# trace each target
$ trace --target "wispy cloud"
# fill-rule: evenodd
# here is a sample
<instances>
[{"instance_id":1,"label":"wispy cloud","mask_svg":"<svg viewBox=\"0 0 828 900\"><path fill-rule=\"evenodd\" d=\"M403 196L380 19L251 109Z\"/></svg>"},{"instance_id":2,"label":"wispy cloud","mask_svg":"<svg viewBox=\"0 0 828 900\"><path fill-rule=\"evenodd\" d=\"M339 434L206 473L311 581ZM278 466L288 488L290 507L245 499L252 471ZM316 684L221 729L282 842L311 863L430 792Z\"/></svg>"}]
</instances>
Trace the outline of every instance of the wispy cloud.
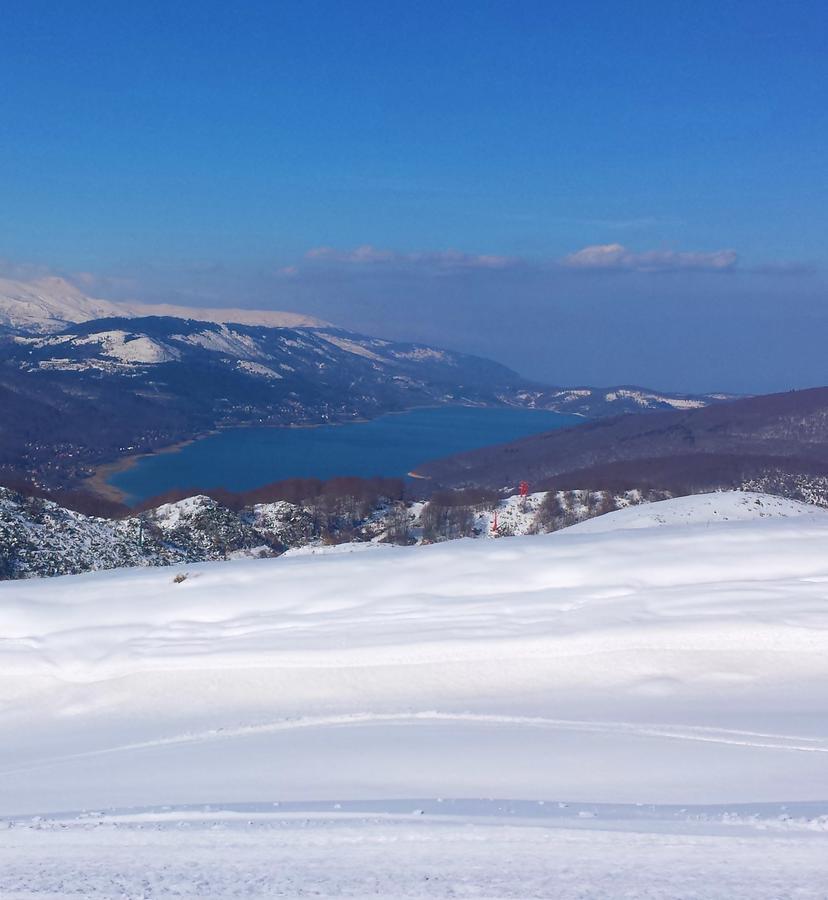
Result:
<instances>
[{"instance_id":1,"label":"wispy cloud","mask_svg":"<svg viewBox=\"0 0 828 900\"><path fill-rule=\"evenodd\" d=\"M732 270L739 260L735 250L725 249L709 252L694 252L671 250L655 250L635 252L618 243L588 246L566 256L561 260L561 264L567 268L584 270L652 272L677 271L706 271L723 272Z\"/></svg>"},{"instance_id":2,"label":"wispy cloud","mask_svg":"<svg viewBox=\"0 0 828 900\"><path fill-rule=\"evenodd\" d=\"M402 252L380 248L366 244L353 249L345 250L324 246L311 249L305 255L305 260L313 262L327 262L351 265L367 266L382 265L397 265L429 267L441 269L504 269L511 268L524 264L519 257L501 255L471 254L451 249L440 251Z\"/></svg>"},{"instance_id":3,"label":"wispy cloud","mask_svg":"<svg viewBox=\"0 0 828 900\"><path fill-rule=\"evenodd\" d=\"M628 271L646 273L677 271L701 271L722 272L731 271L737 266L738 258L735 250L725 249L708 252L683 251L672 249L634 251L619 243L590 245L558 259L528 258L506 255L469 253L456 250L402 252L366 244L350 249L322 246L313 248L304 255L304 267L319 265L332 265L368 269L411 269L440 272L478 270L534 269L539 271L560 269L590 271ZM282 270L282 275L295 276L298 271L298 266L289 266Z\"/></svg>"}]
</instances>

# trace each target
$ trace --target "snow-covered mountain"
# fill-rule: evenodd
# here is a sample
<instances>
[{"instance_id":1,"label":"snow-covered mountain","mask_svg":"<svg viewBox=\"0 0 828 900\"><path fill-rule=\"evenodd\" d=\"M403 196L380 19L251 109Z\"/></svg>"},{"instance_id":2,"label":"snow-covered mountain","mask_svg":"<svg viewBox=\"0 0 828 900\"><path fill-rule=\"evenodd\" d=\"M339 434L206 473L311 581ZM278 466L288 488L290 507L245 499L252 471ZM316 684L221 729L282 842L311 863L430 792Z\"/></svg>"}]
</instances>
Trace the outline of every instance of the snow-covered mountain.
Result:
<instances>
[{"instance_id":1,"label":"snow-covered mountain","mask_svg":"<svg viewBox=\"0 0 828 900\"><path fill-rule=\"evenodd\" d=\"M132 302L125 304L129 314L137 318L156 316L190 319L219 324L257 325L273 328L295 328L334 327L326 321L306 314L289 311L261 310L234 308L192 307L169 304L147 304Z\"/></svg>"},{"instance_id":2,"label":"snow-covered mountain","mask_svg":"<svg viewBox=\"0 0 828 900\"><path fill-rule=\"evenodd\" d=\"M426 378L448 367L468 380L472 364L477 367L479 381L498 376L520 381L518 376L496 363L422 345L394 343L329 327L301 328L276 328L252 325L214 323L199 319L149 316L141 319L107 318L81 323L58 334L39 336L16 336L10 339L6 356L24 371L62 370L80 372L96 371L141 376L146 367L181 361L211 363L239 370L250 378L268 381L290 380L297 371L319 373L320 380L334 364L357 363L368 368L396 366L396 374L422 372Z\"/></svg>"},{"instance_id":3,"label":"snow-covered mountain","mask_svg":"<svg viewBox=\"0 0 828 900\"><path fill-rule=\"evenodd\" d=\"M761 516L737 500L738 521L710 518L707 500L658 503L661 527L517 537L506 541L462 541L376 553L202 564L0 584L0 893L4 896L269 896L314 891L321 895L619 897L820 898L828 859L828 603L828 513Z\"/></svg>"},{"instance_id":4,"label":"snow-covered mountain","mask_svg":"<svg viewBox=\"0 0 828 900\"><path fill-rule=\"evenodd\" d=\"M108 301L90 298L66 280L58 277L47 277L35 281L25 282L0 278L0 328L18 332L45 333L60 331L70 324L111 316L124 316L124 311L120 306Z\"/></svg>"},{"instance_id":5,"label":"snow-covered mountain","mask_svg":"<svg viewBox=\"0 0 828 900\"><path fill-rule=\"evenodd\" d=\"M292 312L222 308L197 308L165 304L158 305L107 301L93 298L65 279L52 276L25 282L0 277L0 328L20 333L45 334L58 332L73 324L109 317L124 318L154 316L168 316L186 319L198 318L202 321L292 328L323 326L328 324L314 317Z\"/></svg>"},{"instance_id":6,"label":"snow-covered mountain","mask_svg":"<svg viewBox=\"0 0 828 900\"><path fill-rule=\"evenodd\" d=\"M179 305L114 302L89 297L73 284L56 276L28 282L0 279L0 330L21 335L17 342L36 351L48 347L70 351L65 356L57 352L38 362L38 368L80 371L85 367L107 372L124 365L140 366L174 361L181 358L174 345L181 340L221 353L240 363L248 374L278 379L260 360L269 354L247 332L240 334L240 326L317 331L340 350L382 363L382 349L394 343L347 333L315 317L295 312L230 308L188 307ZM511 373L514 384L497 399L509 404L571 412L589 417L623 412L656 409L694 409L731 398L723 393L698 395L663 392L628 386L605 388L584 386L559 388L532 384ZM405 352L393 351L395 358L428 364L450 358L455 366L463 355L423 345L406 345ZM160 344L153 336L143 333L147 321L159 318L183 319L182 335L170 335L173 346ZM192 335L192 321L223 326L219 332L208 327L199 335ZM86 329L75 335L72 326L102 319L96 329ZM29 338L25 335L58 335L54 338ZM100 344L101 352L96 354L94 344ZM86 354L77 351L86 346Z\"/></svg>"},{"instance_id":7,"label":"snow-covered mountain","mask_svg":"<svg viewBox=\"0 0 828 900\"><path fill-rule=\"evenodd\" d=\"M625 413L633 413L662 410L693 410L735 399L735 395L720 393L694 394L665 392L634 386L626 385L608 388L583 386L573 387L545 387L533 386L518 392L517 397L520 404L529 408L552 409L571 412L589 418L597 418Z\"/></svg>"}]
</instances>

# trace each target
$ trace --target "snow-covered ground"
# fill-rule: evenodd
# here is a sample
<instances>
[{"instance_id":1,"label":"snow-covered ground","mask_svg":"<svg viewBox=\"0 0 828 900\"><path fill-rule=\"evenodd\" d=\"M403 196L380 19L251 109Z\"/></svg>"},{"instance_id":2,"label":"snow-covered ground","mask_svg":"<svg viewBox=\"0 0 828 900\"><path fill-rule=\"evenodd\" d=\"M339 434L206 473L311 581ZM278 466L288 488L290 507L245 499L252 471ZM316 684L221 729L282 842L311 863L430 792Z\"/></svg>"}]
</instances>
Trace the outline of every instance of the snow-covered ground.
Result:
<instances>
[{"instance_id":1,"label":"snow-covered ground","mask_svg":"<svg viewBox=\"0 0 828 900\"><path fill-rule=\"evenodd\" d=\"M823 520L827 511L823 508L782 497L747 491L729 491L674 498L669 501L631 506L568 527L570 533L592 534L629 529L658 527L666 525L708 525L718 522L753 521L759 519L810 516Z\"/></svg>"},{"instance_id":2,"label":"snow-covered ground","mask_svg":"<svg viewBox=\"0 0 828 900\"><path fill-rule=\"evenodd\" d=\"M121 571L0 584L0 896L251 896L296 895L632 897L825 897L828 873L828 513L762 499L764 516L743 499L717 496L667 501L597 519L617 526L601 533L572 528L554 534L360 553ZM645 511L657 527L630 527L629 518ZM745 515L721 515L727 502Z\"/></svg>"},{"instance_id":3,"label":"snow-covered ground","mask_svg":"<svg viewBox=\"0 0 828 900\"><path fill-rule=\"evenodd\" d=\"M825 897L827 836L806 823L760 808L734 812L669 810L659 812L600 807L558 809L526 803L439 803L433 800L416 808L414 802L389 804L319 804L314 807L237 807L231 810L178 809L18 823L0 834L0 893L5 900L56 898L267 897L545 897L563 900L607 898L689 898L771 900Z\"/></svg>"}]
</instances>

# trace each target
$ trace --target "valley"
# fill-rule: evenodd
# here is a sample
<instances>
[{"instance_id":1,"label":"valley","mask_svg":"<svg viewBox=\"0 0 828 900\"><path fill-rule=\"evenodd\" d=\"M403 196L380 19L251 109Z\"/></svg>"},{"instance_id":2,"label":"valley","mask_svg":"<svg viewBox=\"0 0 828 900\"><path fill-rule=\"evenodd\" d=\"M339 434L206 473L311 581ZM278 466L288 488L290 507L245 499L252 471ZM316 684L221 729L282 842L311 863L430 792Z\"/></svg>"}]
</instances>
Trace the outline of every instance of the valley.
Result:
<instances>
[{"instance_id":1,"label":"valley","mask_svg":"<svg viewBox=\"0 0 828 900\"><path fill-rule=\"evenodd\" d=\"M232 310L191 310L159 306L160 315L146 315L151 310L100 303L62 282L28 284L0 281L0 318L6 323L0 341L0 483L55 490L81 489L98 468L132 456L154 453L219 429L349 423L425 406L462 406L540 410L590 419L631 411L701 407L726 401L727 394L685 395L634 388L555 387L533 383L498 362L417 343L402 343L354 333L293 314Z\"/></svg>"},{"instance_id":2,"label":"valley","mask_svg":"<svg viewBox=\"0 0 828 900\"><path fill-rule=\"evenodd\" d=\"M825 495L828 476L828 387L817 388L738 399L708 407L685 410L656 411L647 415L629 415L588 422L577 428L527 437L517 441L472 451L419 466L419 473L444 489L472 486L505 490L514 489L520 479L529 480L533 485L557 491L586 487L595 490L655 489L681 494L736 488L745 484L807 501Z\"/></svg>"}]
</instances>

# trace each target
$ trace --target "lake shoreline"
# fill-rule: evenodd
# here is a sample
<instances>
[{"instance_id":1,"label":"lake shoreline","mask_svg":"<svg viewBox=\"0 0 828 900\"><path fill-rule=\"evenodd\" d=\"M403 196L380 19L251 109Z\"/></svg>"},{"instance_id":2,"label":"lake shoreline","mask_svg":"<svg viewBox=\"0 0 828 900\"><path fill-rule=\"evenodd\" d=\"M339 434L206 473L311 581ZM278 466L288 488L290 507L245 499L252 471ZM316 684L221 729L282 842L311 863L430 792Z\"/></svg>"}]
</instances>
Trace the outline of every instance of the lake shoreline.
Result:
<instances>
[{"instance_id":1,"label":"lake shoreline","mask_svg":"<svg viewBox=\"0 0 828 900\"><path fill-rule=\"evenodd\" d=\"M209 430L158 449L128 455L98 466L84 481L84 488L100 497L132 507L138 506L154 495L190 486L182 480L178 485L160 483L157 490L131 490L112 483L113 478L136 467L144 461L176 454L205 439L230 433L257 430L265 432L302 432L329 427L339 430L337 426L378 424L382 419L398 419L407 415L431 411L484 412L533 416L540 414L551 417L548 431L569 426L552 424L563 419L572 421L572 416L557 411L507 405L495 406L473 404L437 405L430 404L385 412L371 418L362 417L330 422L271 424L255 423L235 424ZM373 475L350 470L347 462L342 463L342 470L334 473L323 464L319 473L299 472L295 474L274 473L262 476L261 483L254 483L253 487L293 478L319 478L323 480L351 475L359 477L405 477L423 479L416 467L427 460L473 449L471 445L458 447L456 443L445 446L423 446L417 456L411 459L410 446L404 446L409 451L407 460L400 459L400 471L392 475L378 471ZM460 430L478 436L475 447L502 442L496 422L491 438L487 435L483 444L479 439L480 430L473 421L470 429L464 425ZM221 486L219 477L209 473L202 478L194 479L193 492L211 486ZM223 485L229 490L247 490L252 488L244 486ZM237 463L238 471L244 470L248 464L242 459ZM524 429L524 433L539 433L535 428ZM321 438L322 446L328 438Z\"/></svg>"},{"instance_id":2,"label":"lake shoreline","mask_svg":"<svg viewBox=\"0 0 828 900\"><path fill-rule=\"evenodd\" d=\"M133 468L144 459L165 455L177 453L186 447L202 439L218 433L221 429L214 429L157 449L135 454L130 454L114 461L100 465L83 481L83 487L98 496L108 500L130 506L129 495L124 491L109 482L112 477Z\"/></svg>"},{"instance_id":3,"label":"lake shoreline","mask_svg":"<svg viewBox=\"0 0 828 900\"><path fill-rule=\"evenodd\" d=\"M112 484L108 481L114 476L132 469L143 459L179 452L186 447L207 437L232 429L270 428L275 429L312 429L327 426L345 425L370 422L387 415L399 415L419 409L433 409L448 408L448 406L428 404L384 412L373 418L360 417L336 422L292 423L265 425L258 423L238 424L215 428L157 449L127 455L95 467L91 474L83 479L83 487L90 492L104 499L130 506L128 493ZM505 407L492 406L462 405L466 408L487 408L496 409Z\"/></svg>"},{"instance_id":4,"label":"lake shoreline","mask_svg":"<svg viewBox=\"0 0 828 900\"><path fill-rule=\"evenodd\" d=\"M262 428L275 429L313 429L328 426L346 425L374 421L374 419L360 417L339 422L293 423L268 425L260 423L238 424L215 428L157 449L127 455L95 467L92 474L83 479L83 487L90 492L104 499L130 506L128 493L110 483L109 478L134 468L142 460L168 454L178 453L185 448L203 439L229 430ZM438 406L423 406L381 413L377 418L387 415L403 414L414 409L443 408Z\"/></svg>"}]
</instances>

